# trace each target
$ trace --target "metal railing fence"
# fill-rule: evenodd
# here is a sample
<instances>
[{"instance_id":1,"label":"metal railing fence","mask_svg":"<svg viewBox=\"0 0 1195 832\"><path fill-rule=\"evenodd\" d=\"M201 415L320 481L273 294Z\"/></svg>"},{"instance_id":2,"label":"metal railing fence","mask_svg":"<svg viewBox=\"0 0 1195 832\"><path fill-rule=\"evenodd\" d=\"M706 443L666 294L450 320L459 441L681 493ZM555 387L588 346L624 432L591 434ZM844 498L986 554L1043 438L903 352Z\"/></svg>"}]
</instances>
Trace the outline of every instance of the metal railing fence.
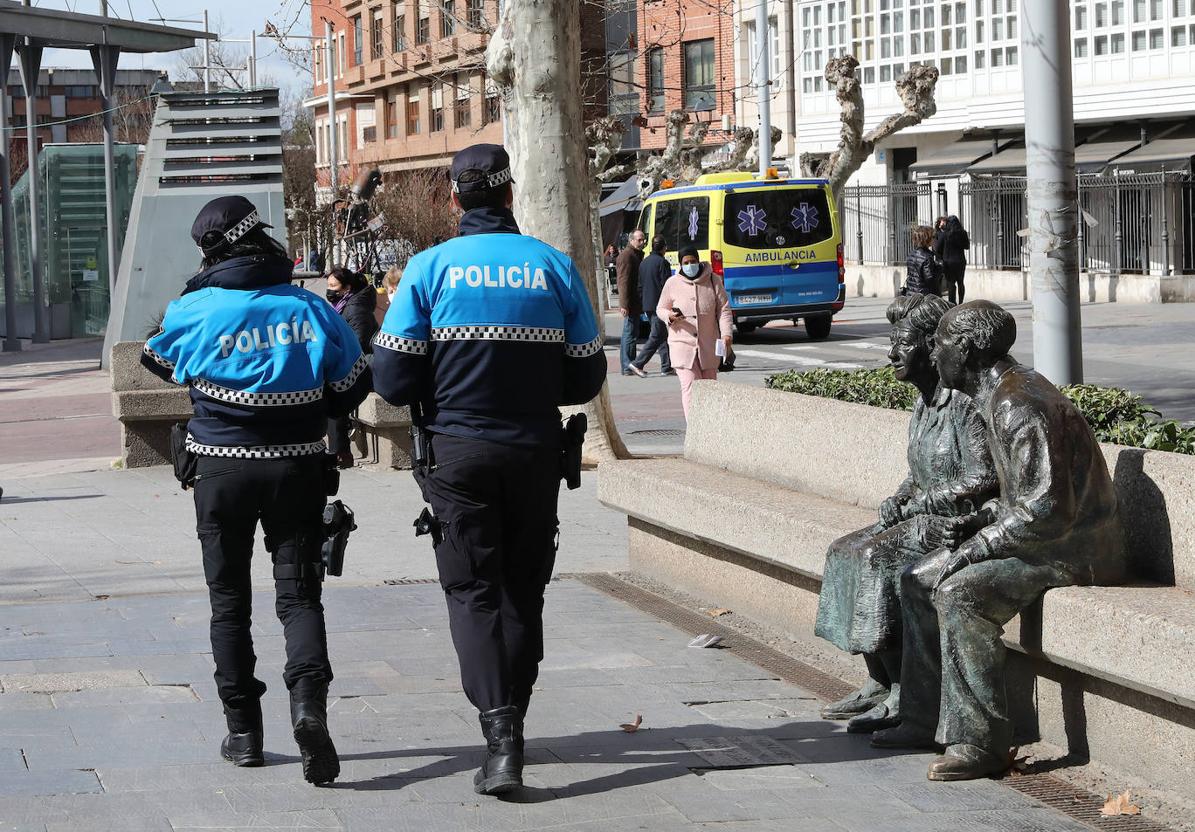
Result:
<instances>
[{"instance_id":1,"label":"metal railing fence","mask_svg":"<svg viewBox=\"0 0 1195 832\"><path fill-rule=\"evenodd\" d=\"M1195 176L1188 172L1160 172L1125 175L1086 175L1079 177L1079 202L1082 212L1079 232L1080 270L1093 273L1166 275L1195 273ZM919 224L932 225L938 211L929 182L846 187L839 207L846 255L851 261L881 265L903 265L910 249L910 231ZM1026 179L1019 176L975 176L959 183L957 213L970 236L969 264L974 268L1002 270L1028 269Z\"/></svg>"}]
</instances>

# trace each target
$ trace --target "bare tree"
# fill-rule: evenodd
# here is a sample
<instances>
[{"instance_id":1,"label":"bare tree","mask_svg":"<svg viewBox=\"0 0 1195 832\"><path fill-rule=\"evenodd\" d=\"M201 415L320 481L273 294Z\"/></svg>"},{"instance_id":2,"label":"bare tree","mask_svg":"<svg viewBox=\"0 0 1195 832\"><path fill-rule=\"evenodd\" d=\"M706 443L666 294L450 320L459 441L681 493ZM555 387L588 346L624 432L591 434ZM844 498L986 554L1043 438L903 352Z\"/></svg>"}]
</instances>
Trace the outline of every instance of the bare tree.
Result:
<instances>
[{"instance_id":1,"label":"bare tree","mask_svg":"<svg viewBox=\"0 0 1195 832\"><path fill-rule=\"evenodd\" d=\"M846 183L873 152L877 143L903 129L913 126L934 115L937 110L934 95L939 72L935 66L919 65L912 67L896 81L896 88L904 108L902 112L889 116L869 132L864 133L865 113L860 81L857 75L858 61L854 56L846 55L830 59L824 70L825 78L834 88L841 110L840 142L838 148L825 158L803 154L800 160L804 173L828 179L835 198L839 198Z\"/></svg>"},{"instance_id":2,"label":"bare tree","mask_svg":"<svg viewBox=\"0 0 1195 832\"><path fill-rule=\"evenodd\" d=\"M150 96L144 89L117 88L112 103L112 118L116 142L144 144L148 139L156 109L156 96ZM99 113L71 129L69 137L72 142L103 142L103 117Z\"/></svg>"},{"instance_id":3,"label":"bare tree","mask_svg":"<svg viewBox=\"0 0 1195 832\"><path fill-rule=\"evenodd\" d=\"M451 194L447 172L444 168L426 168L388 174L375 202L384 218L387 234L399 244L396 253L398 267L404 267L410 256L458 235L457 218L451 206Z\"/></svg>"},{"instance_id":4,"label":"bare tree","mask_svg":"<svg viewBox=\"0 0 1195 832\"><path fill-rule=\"evenodd\" d=\"M580 64L580 5L572 0L507 0L498 26L487 49L488 72L501 91L506 108L514 179L519 183L519 199L515 202L521 225L527 233L560 247L578 264L602 332L596 269L584 265L592 262L592 179L582 115ZM592 462L629 457L615 424L606 384L596 398L582 408L591 421L584 452Z\"/></svg>"}]
</instances>

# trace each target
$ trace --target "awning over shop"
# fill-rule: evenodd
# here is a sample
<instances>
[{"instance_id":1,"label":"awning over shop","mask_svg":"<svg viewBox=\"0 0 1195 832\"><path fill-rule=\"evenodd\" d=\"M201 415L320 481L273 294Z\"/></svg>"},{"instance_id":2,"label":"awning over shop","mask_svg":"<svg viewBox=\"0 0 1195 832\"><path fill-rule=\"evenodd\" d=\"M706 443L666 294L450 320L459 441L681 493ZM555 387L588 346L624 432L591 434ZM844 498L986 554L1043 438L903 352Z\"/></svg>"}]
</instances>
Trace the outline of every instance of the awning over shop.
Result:
<instances>
[{"instance_id":1,"label":"awning over shop","mask_svg":"<svg viewBox=\"0 0 1195 832\"><path fill-rule=\"evenodd\" d=\"M1116 159L1114 164L1119 168L1135 168L1143 166L1153 167L1168 163L1177 166L1190 164L1192 157L1195 157L1195 125L1186 125L1164 134L1158 139L1151 141Z\"/></svg>"},{"instance_id":2,"label":"awning over shop","mask_svg":"<svg viewBox=\"0 0 1195 832\"><path fill-rule=\"evenodd\" d=\"M642 207L642 201L639 196L638 179L635 175L622 182L618 187L599 203L599 213L603 242L603 246L617 242L626 225L627 212L637 213Z\"/></svg>"},{"instance_id":3,"label":"awning over shop","mask_svg":"<svg viewBox=\"0 0 1195 832\"><path fill-rule=\"evenodd\" d=\"M996 154L981 160L969 166L966 172L974 174L988 174L1002 172L1014 172L1023 175L1026 167L1026 148L1023 142L1018 141L1009 144L1004 147Z\"/></svg>"},{"instance_id":4,"label":"awning over shop","mask_svg":"<svg viewBox=\"0 0 1195 832\"><path fill-rule=\"evenodd\" d=\"M925 158L921 158L909 166L909 172L915 176L930 176L962 173L977 160L990 155L993 149L992 139L969 139L959 141L946 147L928 152Z\"/></svg>"},{"instance_id":5,"label":"awning over shop","mask_svg":"<svg viewBox=\"0 0 1195 832\"><path fill-rule=\"evenodd\" d=\"M1105 167L1113 160L1119 161L1119 157L1140 145L1140 138L1115 141L1093 141L1075 147L1075 160L1077 172L1088 173L1099 171Z\"/></svg>"}]
</instances>

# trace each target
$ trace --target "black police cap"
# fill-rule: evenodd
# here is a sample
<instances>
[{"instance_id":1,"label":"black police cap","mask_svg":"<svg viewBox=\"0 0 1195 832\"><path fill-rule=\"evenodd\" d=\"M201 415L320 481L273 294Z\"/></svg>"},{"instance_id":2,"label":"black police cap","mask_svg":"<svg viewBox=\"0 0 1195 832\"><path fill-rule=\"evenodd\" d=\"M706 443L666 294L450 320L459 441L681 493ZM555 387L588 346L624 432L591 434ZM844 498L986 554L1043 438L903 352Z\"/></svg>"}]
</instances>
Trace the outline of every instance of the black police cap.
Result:
<instances>
[{"instance_id":1,"label":"black police cap","mask_svg":"<svg viewBox=\"0 0 1195 832\"><path fill-rule=\"evenodd\" d=\"M213 251L232 244L256 228L271 228L272 226L262 221L256 207L247 198L237 195L216 198L210 201L201 209L192 226L191 235L196 244L205 252Z\"/></svg>"},{"instance_id":2,"label":"black police cap","mask_svg":"<svg viewBox=\"0 0 1195 832\"><path fill-rule=\"evenodd\" d=\"M501 145L489 144L476 144L463 149L454 156L450 172L453 191L457 193L477 192L496 188L513 181L509 155ZM461 175L471 171L476 172L477 176L468 178L469 181L461 181Z\"/></svg>"}]
</instances>

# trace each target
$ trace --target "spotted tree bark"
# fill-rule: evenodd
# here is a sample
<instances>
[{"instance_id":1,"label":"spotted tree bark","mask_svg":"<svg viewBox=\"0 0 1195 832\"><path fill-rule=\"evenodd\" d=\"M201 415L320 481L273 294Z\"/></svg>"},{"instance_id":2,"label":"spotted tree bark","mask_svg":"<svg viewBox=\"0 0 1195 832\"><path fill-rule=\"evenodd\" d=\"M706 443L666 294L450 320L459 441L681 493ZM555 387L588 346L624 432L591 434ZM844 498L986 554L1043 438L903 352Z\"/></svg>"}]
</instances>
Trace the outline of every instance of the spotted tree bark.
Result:
<instances>
[{"instance_id":1,"label":"spotted tree bark","mask_svg":"<svg viewBox=\"0 0 1195 832\"><path fill-rule=\"evenodd\" d=\"M487 71L500 90L506 111L507 139L515 182L515 211L522 230L563 250L578 264L602 331L597 274L593 267L592 184L588 149L582 119L580 25L580 4L568 0L508 0L487 50ZM583 453L592 463L629 456L615 424L606 384L596 399L581 408L588 416L590 426Z\"/></svg>"},{"instance_id":2,"label":"spotted tree bark","mask_svg":"<svg viewBox=\"0 0 1195 832\"><path fill-rule=\"evenodd\" d=\"M896 88L904 108L902 112L889 116L869 132L864 133L865 111L860 81L857 76L858 61L854 56L846 55L829 60L824 71L825 79L834 89L841 111L840 141L837 149L824 159L804 153L801 160L804 173L828 179L836 200L849 179L873 153L877 143L899 131L918 124L936 113L935 90L940 71L935 67L920 65L912 67L896 81Z\"/></svg>"}]
</instances>

